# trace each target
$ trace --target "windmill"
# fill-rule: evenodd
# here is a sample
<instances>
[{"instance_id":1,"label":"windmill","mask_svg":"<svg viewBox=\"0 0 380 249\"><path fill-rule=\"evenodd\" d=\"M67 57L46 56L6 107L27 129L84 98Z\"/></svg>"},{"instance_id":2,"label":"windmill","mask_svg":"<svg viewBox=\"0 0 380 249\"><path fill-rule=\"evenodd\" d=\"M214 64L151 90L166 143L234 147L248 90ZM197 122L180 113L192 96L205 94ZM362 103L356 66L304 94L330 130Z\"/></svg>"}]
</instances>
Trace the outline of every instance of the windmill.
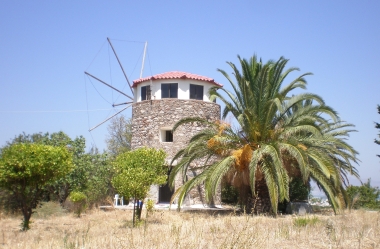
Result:
<instances>
[{"instance_id":1,"label":"windmill","mask_svg":"<svg viewBox=\"0 0 380 249\"><path fill-rule=\"evenodd\" d=\"M127 93L124 92L114 87L103 80L86 71L84 72L87 76L92 78L110 88L121 94L126 97L127 97L128 101L127 102L117 103L118 104L113 103L112 106L113 107L119 106L126 105L123 109L112 115L93 127L89 129L90 132L119 114L129 108L132 104L134 99L133 96L134 92L123 66L110 39L110 38L107 37L107 41L112 49L114 55L121 69L125 79L128 84L129 88L129 92ZM144 51L142 63L140 74L140 78L142 78L143 71L145 62L145 58L147 46L147 42L145 42L144 49Z\"/></svg>"},{"instance_id":2,"label":"windmill","mask_svg":"<svg viewBox=\"0 0 380 249\"><path fill-rule=\"evenodd\" d=\"M130 84L128 78L111 42L110 39L107 39L121 69L125 78L128 83L130 94L125 93L87 72L84 73L89 77L96 80L127 98L127 102L115 104L111 105L114 106L128 105L90 130L90 131L96 128L130 107L133 113L131 121L132 129L130 148L133 150L142 147L147 147L164 150L167 156L166 158L167 162L172 162L179 148L184 148L191 138L200 132L204 127L197 124L186 125L178 127L173 133L173 127L179 120L189 117L197 117L215 122L220 120L220 105L212 101L208 93L211 88L216 86L223 87L211 78L187 72L175 71L166 72L142 78L142 73L144 65L144 60L147 46L145 42L143 62L140 74L140 79L133 81L133 85ZM158 203L167 203L171 202L172 190L166 185L162 186L153 186L149 195L151 199ZM190 196L189 203L203 203L203 194L201 188ZM201 162L190 166L192 173L201 168ZM180 187L183 180L180 175L175 181L175 189ZM172 169L168 163L168 173Z\"/></svg>"}]
</instances>

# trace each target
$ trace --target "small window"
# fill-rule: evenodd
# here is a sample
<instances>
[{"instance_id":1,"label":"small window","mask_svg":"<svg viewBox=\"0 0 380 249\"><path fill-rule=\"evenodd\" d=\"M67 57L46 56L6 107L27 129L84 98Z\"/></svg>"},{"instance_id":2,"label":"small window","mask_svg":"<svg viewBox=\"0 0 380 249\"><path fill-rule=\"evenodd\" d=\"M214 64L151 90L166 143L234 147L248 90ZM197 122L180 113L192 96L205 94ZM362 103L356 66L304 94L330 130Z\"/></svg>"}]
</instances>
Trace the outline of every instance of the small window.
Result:
<instances>
[{"instance_id":1,"label":"small window","mask_svg":"<svg viewBox=\"0 0 380 249\"><path fill-rule=\"evenodd\" d=\"M164 142L173 142L173 135L172 130L161 130L161 141Z\"/></svg>"},{"instance_id":2,"label":"small window","mask_svg":"<svg viewBox=\"0 0 380 249\"><path fill-rule=\"evenodd\" d=\"M190 84L190 99L203 100L203 91L204 87L202 85L198 85Z\"/></svg>"},{"instance_id":3,"label":"small window","mask_svg":"<svg viewBox=\"0 0 380 249\"><path fill-rule=\"evenodd\" d=\"M146 100L151 100L151 92L150 85L145 86L141 87L141 101Z\"/></svg>"},{"instance_id":4,"label":"small window","mask_svg":"<svg viewBox=\"0 0 380 249\"><path fill-rule=\"evenodd\" d=\"M171 130L169 131L165 131L165 142L173 142L173 135Z\"/></svg>"},{"instance_id":5,"label":"small window","mask_svg":"<svg viewBox=\"0 0 380 249\"><path fill-rule=\"evenodd\" d=\"M178 98L178 83L164 83L166 84L161 84L161 98Z\"/></svg>"}]
</instances>

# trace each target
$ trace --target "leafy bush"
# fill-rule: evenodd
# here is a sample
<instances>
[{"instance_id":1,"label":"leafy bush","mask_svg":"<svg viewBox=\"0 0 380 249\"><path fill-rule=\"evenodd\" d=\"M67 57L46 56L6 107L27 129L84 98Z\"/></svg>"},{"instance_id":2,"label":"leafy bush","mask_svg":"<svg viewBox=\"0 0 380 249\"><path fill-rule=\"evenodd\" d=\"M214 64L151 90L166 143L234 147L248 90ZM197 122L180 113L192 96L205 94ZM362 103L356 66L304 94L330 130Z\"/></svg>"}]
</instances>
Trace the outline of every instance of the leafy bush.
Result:
<instances>
[{"instance_id":1,"label":"leafy bush","mask_svg":"<svg viewBox=\"0 0 380 249\"><path fill-rule=\"evenodd\" d=\"M87 205L87 198L85 194L81 192L77 191L72 191L69 196L69 200L74 203L74 212L77 216L78 218L80 217L82 212L86 209Z\"/></svg>"},{"instance_id":2,"label":"leafy bush","mask_svg":"<svg viewBox=\"0 0 380 249\"><path fill-rule=\"evenodd\" d=\"M290 201L302 201L307 200L310 192L310 183L308 182L305 184L302 179L297 177L292 179L289 185L289 195Z\"/></svg>"},{"instance_id":3,"label":"leafy bush","mask_svg":"<svg viewBox=\"0 0 380 249\"><path fill-rule=\"evenodd\" d=\"M86 178L86 185L81 191L87 195L87 203L90 207L98 205L104 203L106 203L106 199L110 196L115 196L116 192L112 185L111 181L114 174L114 169L110 162L108 154L102 153L104 154L92 153L88 153L87 156L89 159L90 164L87 168L88 172Z\"/></svg>"},{"instance_id":4,"label":"leafy bush","mask_svg":"<svg viewBox=\"0 0 380 249\"><path fill-rule=\"evenodd\" d=\"M146 203L147 216L149 215L147 214L151 214L153 213L155 204L153 200L152 199L148 199Z\"/></svg>"},{"instance_id":5,"label":"leafy bush","mask_svg":"<svg viewBox=\"0 0 380 249\"><path fill-rule=\"evenodd\" d=\"M366 183L365 183L360 186L352 186L352 185L347 188L347 193L350 201L349 206L349 208L357 209L361 208L376 209L380 209L380 203L379 199L380 195L380 189L377 187L372 187L369 178Z\"/></svg>"},{"instance_id":6,"label":"leafy bush","mask_svg":"<svg viewBox=\"0 0 380 249\"><path fill-rule=\"evenodd\" d=\"M311 218L309 217L299 217L294 219L293 222L294 226L299 227L304 227L308 225L314 225L319 221L318 217L315 217L315 216Z\"/></svg>"},{"instance_id":7,"label":"leafy bush","mask_svg":"<svg viewBox=\"0 0 380 249\"><path fill-rule=\"evenodd\" d=\"M225 184L222 188L221 194L221 198L223 203L233 204L237 204L238 202L239 194L238 190L234 187L228 184Z\"/></svg>"}]
</instances>

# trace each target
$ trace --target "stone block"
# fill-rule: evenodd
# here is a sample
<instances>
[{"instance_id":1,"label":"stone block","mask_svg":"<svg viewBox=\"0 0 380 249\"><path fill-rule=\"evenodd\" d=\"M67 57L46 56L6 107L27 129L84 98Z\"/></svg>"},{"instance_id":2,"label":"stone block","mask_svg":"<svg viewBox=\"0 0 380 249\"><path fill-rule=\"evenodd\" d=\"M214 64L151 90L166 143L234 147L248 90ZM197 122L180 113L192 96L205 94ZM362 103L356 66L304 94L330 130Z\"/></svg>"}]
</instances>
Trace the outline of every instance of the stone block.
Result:
<instances>
[{"instance_id":1,"label":"stone block","mask_svg":"<svg viewBox=\"0 0 380 249\"><path fill-rule=\"evenodd\" d=\"M309 214L314 212L311 206L308 202L290 202L287 204L286 213L290 214L303 215Z\"/></svg>"}]
</instances>

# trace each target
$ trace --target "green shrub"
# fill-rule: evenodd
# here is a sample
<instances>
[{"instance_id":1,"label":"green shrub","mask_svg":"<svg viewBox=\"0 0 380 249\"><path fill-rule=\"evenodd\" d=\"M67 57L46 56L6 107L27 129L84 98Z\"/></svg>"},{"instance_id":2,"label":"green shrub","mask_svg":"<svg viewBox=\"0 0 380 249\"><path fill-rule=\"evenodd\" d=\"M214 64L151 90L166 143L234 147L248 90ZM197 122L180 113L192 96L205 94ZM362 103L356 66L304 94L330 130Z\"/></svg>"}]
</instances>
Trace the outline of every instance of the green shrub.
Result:
<instances>
[{"instance_id":1,"label":"green shrub","mask_svg":"<svg viewBox=\"0 0 380 249\"><path fill-rule=\"evenodd\" d=\"M309 181L305 183L303 182L302 178L296 177L297 178L293 178L289 184L289 195L290 201L303 201L307 200L310 192L310 183Z\"/></svg>"},{"instance_id":2,"label":"green shrub","mask_svg":"<svg viewBox=\"0 0 380 249\"><path fill-rule=\"evenodd\" d=\"M223 203L233 204L237 204L238 202L239 197L239 193L237 189L234 187L228 184L225 184L222 188L221 194L221 198Z\"/></svg>"},{"instance_id":3,"label":"green shrub","mask_svg":"<svg viewBox=\"0 0 380 249\"><path fill-rule=\"evenodd\" d=\"M147 215L148 217L148 214L152 214L153 213L155 204L153 200L152 199L148 199L145 205L146 205Z\"/></svg>"},{"instance_id":4,"label":"green shrub","mask_svg":"<svg viewBox=\"0 0 380 249\"><path fill-rule=\"evenodd\" d=\"M377 210L380 209L380 203L379 199L380 195L380 188L371 186L370 179L368 179L366 183L365 183L360 186L352 186L352 185L347 188L347 193L350 201L349 206L349 208L357 209L362 208L373 209Z\"/></svg>"},{"instance_id":5,"label":"green shrub","mask_svg":"<svg viewBox=\"0 0 380 249\"><path fill-rule=\"evenodd\" d=\"M299 227L304 227L308 225L314 225L319 221L318 217L313 216L312 218L306 217L299 217L294 219L293 222L294 226Z\"/></svg>"},{"instance_id":6,"label":"green shrub","mask_svg":"<svg viewBox=\"0 0 380 249\"><path fill-rule=\"evenodd\" d=\"M72 191L69 196L69 200L74 204L74 212L77 216L78 218L80 217L82 212L85 211L85 210L87 206L87 198L85 194L81 192L77 191Z\"/></svg>"}]
</instances>

